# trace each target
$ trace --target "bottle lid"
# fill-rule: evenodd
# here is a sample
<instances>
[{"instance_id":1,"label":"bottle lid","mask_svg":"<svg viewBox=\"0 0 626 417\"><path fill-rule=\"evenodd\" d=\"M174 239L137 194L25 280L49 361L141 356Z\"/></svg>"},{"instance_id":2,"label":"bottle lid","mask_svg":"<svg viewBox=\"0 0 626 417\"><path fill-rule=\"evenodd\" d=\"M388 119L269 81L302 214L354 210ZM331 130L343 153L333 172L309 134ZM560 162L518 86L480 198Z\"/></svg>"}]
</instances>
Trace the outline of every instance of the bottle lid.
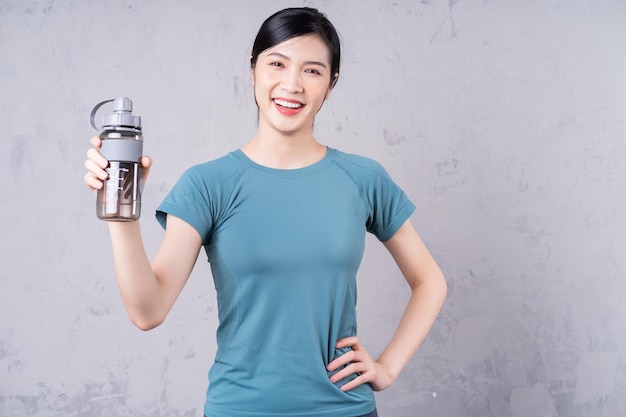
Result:
<instances>
[{"instance_id":1,"label":"bottle lid","mask_svg":"<svg viewBox=\"0 0 626 417\"><path fill-rule=\"evenodd\" d=\"M128 129L141 130L141 117L132 114L132 101L126 97L121 97L114 99L106 100L96 105L92 110L90 118L91 125L94 129L99 130L95 125L94 120L95 114L100 107L106 103L113 102L113 114L103 115L102 120L102 129Z\"/></svg>"}]
</instances>

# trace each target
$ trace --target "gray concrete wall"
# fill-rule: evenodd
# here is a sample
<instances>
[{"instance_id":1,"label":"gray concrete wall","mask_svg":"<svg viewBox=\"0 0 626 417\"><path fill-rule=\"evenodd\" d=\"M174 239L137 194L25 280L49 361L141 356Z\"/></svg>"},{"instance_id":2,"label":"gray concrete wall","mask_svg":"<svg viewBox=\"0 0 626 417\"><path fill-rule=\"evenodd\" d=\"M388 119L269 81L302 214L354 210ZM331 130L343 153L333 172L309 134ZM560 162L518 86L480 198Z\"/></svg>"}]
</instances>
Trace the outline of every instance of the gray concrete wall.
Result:
<instances>
[{"instance_id":1,"label":"gray concrete wall","mask_svg":"<svg viewBox=\"0 0 626 417\"><path fill-rule=\"evenodd\" d=\"M145 126L145 149L156 161L145 193L143 223L147 250L153 255L163 234L151 214L186 166L222 155L249 140L257 122L247 68L250 46L262 19L279 8L300 3L322 8L341 31L345 50L341 79L317 121L317 135L323 143L380 160L417 205L414 223L447 274L450 287L448 300L429 338L394 386L377 395L381 416L504 417L618 417L626 415L626 232L626 103L626 2L619 0L481 1L477 0L317 1L104 1L2 0L0 4L0 149L2 249L0 253L0 417L12 416L200 416L208 370L215 348L216 304L209 269L203 256L165 325L143 334L128 322L115 285L106 225L95 218L94 198L82 185L84 155L92 132L86 118L96 102L122 94L132 98ZM374 355L392 334L408 290L383 247L370 238L359 278L360 335Z\"/></svg>"}]
</instances>

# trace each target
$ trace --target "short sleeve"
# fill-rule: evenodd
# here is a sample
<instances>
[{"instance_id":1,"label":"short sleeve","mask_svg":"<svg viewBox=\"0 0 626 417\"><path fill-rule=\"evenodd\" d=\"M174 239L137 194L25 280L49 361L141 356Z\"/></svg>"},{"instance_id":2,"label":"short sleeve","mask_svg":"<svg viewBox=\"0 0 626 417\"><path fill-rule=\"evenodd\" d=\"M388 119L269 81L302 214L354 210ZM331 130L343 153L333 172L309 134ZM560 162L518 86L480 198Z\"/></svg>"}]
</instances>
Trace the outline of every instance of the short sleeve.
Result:
<instances>
[{"instance_id":1,"label":"short sleeve","mask_svg":"<svg viewBox=\"0 0 626 417\"><path fill-rule=\"evenodd\" d=\"M203 242L206 241L213 226L213 218L208 191L197 168L192 167L184 173L156 210L156 217L163 228L166 228L166 218L168 213L179 218L191 225L201 235Z\"/></svg>"},{"instance_id":2,"label":"short sleeve","mask_svg":"<svg viewBox=\"0 0 626 417\"><path fill-rule=\"evenodd\" d=\"M391 178L381 165L376 164L370 175L369 181L366 182L365 195L367 200L368 210L368 217L366 225L367 230L383 242L391 238L413 213L416 206L412 203L404 192Z\"/></svg>"}]
</instances>

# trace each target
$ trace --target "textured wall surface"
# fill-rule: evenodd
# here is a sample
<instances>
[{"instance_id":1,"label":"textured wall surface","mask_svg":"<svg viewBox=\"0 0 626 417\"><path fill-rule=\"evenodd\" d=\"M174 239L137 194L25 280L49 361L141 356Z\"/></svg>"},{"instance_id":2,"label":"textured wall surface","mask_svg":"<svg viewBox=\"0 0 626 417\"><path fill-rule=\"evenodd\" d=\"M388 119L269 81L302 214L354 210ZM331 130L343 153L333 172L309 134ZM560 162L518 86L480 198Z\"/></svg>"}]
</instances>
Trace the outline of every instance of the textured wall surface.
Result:
<instances>
[{"instance_id":1,"label":"textured wall surface","mask_svg":"<svg viewBox=\"0 0 626 417\"><path fill-rule=\"evenodd\" d=\"M82 186L83 162L91 132L87 121L90 108L101 100L127 94L145 124L145 150L156 159L144 197L143 228L148 253L153 256L163 233L151 214L186 166L222 155L245 143L255 130L256 116L247 67L249 49L262 19L277 9L302 3L323 9L340 30L345 47L341 79L315 124L319 140L334 147L372 157L384 164L418 207L412 220L444 270L450 285L448 300L428 340L394 386L376 396L383 417L620 417L626 415L626 192L626 3L622 0L512 0L278 1L0 0L0 167L2 247L0 254L0 417L35 417L200 416L208 369L215 350L216 302L208 265L202 254L191 279L165 324L147 334L134 328L127 319L116 288L106 225L96 219L94 197ZM380 352L398 320L409 290L382 246L370 238L359 278L360 336L373 354Z\"/></svg>"}]
</instances>

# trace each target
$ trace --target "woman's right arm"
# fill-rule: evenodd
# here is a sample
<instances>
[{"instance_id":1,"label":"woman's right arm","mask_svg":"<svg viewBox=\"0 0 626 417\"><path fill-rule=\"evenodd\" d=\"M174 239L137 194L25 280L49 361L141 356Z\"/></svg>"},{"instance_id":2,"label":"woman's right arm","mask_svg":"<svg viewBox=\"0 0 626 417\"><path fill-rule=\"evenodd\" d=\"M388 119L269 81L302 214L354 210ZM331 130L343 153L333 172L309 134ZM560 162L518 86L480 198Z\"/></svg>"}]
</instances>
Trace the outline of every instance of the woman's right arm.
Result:
<instances>
[{"instance_id":1,"label":"woman's right arm","mask_svg":"<svg viewBox=\"0 0 626 417\"><path fill-rule=\"evenodd\" d=\"M139 222L108 222L112 245L116 277L123 302L132 322L142 330L152 329L163 322L178 297L191 273L203 241L196 230L181 219L168 214L165 235L154 261L150 262L144 248ZM88 152L88 158L85 164L87 171L85 182L90 189L95 190L101 188L107 176L106 169L108 162L99 152L101 142L98 137L94 137L91 142L93 146ZM152 162L149 157L143 157L142 163L145 181Z\"/></svg>"}]
</instances>

